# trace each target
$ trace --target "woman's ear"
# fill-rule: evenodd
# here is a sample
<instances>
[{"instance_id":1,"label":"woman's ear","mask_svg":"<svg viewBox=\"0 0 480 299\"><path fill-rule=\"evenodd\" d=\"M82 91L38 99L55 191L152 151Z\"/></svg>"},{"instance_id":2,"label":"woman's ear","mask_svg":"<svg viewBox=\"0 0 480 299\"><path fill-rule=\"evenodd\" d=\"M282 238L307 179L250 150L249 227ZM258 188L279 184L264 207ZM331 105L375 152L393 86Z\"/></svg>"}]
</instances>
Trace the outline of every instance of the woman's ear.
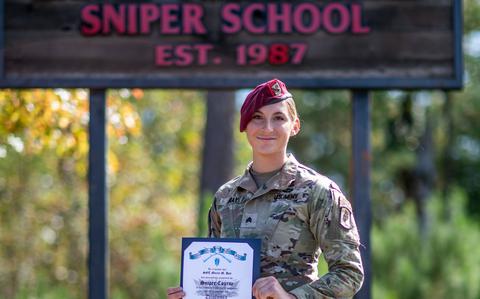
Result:
<instances>
[{"instance_id":1,"label":"woman's ear","mask_svg":"<svg viewBox=\"0 0 480 299\"><path fill-rule=\"evenodd\" d=\"M291 136L295 136L299 132L301 127L299 118L296 118L293 125L291 133L290 137Z\"/></svg>"}]
</instances>

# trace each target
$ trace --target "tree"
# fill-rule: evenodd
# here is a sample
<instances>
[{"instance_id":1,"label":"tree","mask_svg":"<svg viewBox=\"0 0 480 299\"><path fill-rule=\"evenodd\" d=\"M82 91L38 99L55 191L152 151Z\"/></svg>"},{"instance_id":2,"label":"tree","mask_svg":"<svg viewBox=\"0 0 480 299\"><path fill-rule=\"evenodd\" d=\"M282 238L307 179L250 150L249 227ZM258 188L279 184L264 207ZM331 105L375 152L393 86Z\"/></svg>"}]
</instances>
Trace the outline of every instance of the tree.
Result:
<instances>
[{"instance_id":1,"label":"tree","mask_svg":"<svg viewBox=\"0 0 480 299\"><path fill-rule=\"evenodd\" d=\"M201 175L197 223L197 236L207 236L206 227L207 211L213 195L220 186L231 178L232 174L234 159L234 142L233 125L235 117L234 91L208 91L207 96L207 109L206 126L204 132L204 140Z\"/></svg>"}]
</instances>

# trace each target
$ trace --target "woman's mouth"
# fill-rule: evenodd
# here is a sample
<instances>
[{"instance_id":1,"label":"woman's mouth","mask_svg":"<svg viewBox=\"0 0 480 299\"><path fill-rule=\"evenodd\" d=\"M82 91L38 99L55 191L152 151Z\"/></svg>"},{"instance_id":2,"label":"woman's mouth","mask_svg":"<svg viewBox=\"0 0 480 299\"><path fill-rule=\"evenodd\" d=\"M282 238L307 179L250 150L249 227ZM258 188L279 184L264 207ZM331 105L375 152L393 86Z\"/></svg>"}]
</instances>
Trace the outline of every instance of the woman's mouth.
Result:
<instances>
[{"instance_id":1,"label":"woman's mouth","mask_svg":"<svg viewBox=\"0 0 480 299\"><path fill-rule=\"evenodd\" d=\"M275 137L263 136L257 136L257 139L264 140L273 140L277 139Z\"/></svg>"}]
</instances>

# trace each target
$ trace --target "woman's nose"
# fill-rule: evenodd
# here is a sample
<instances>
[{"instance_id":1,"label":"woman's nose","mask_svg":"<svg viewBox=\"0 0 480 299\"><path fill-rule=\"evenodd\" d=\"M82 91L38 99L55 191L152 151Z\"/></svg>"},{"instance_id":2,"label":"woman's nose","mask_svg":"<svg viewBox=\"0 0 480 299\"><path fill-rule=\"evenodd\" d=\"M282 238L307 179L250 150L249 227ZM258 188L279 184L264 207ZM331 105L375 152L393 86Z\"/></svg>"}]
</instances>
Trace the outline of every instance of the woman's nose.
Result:
<instances>
[{"instance_id":1,"label":"woman's nose","mask_svg":"<svg viewBox=\"0 0 480 299\"><path fill-rule=\"evenodd\" d=\"M273 129L273 125L271 121L269 120L265 120L264 125L264 130L268 131L272 131Z\"/></svg>"}]
</instances>

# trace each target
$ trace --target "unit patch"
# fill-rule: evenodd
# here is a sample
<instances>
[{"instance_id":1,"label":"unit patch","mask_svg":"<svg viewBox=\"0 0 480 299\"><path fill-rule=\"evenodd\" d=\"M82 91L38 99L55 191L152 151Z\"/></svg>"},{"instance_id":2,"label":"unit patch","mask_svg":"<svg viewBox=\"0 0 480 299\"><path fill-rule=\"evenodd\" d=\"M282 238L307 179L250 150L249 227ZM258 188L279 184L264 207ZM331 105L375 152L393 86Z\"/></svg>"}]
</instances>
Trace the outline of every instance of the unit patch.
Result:
<instances>
[{"instance_id":1,"label":"unit patch","mask_svg":"<svg viewBox=\"0 0 480 299\"><path fill-rule=\"evenodd\" d=\"M340 207L340 225L344 228L348 230L349 230L353 228L352 219L351 220L352 216L350 210L346 207Z\"/></svg>"},{"instance_id":2,"label":"unit patch","mask_svg":"<svg viewBox=\"0 0 480 299\"><path fill-rule=\"evenodd\" d=\"M337 202L339 209L339 223L341 227L347 230L351 230L354 226L354 222L352 213L351 204L339 190L332 188L330 188L332 196L333 199L339 201Z\"/></svg>"}]
</instances>

